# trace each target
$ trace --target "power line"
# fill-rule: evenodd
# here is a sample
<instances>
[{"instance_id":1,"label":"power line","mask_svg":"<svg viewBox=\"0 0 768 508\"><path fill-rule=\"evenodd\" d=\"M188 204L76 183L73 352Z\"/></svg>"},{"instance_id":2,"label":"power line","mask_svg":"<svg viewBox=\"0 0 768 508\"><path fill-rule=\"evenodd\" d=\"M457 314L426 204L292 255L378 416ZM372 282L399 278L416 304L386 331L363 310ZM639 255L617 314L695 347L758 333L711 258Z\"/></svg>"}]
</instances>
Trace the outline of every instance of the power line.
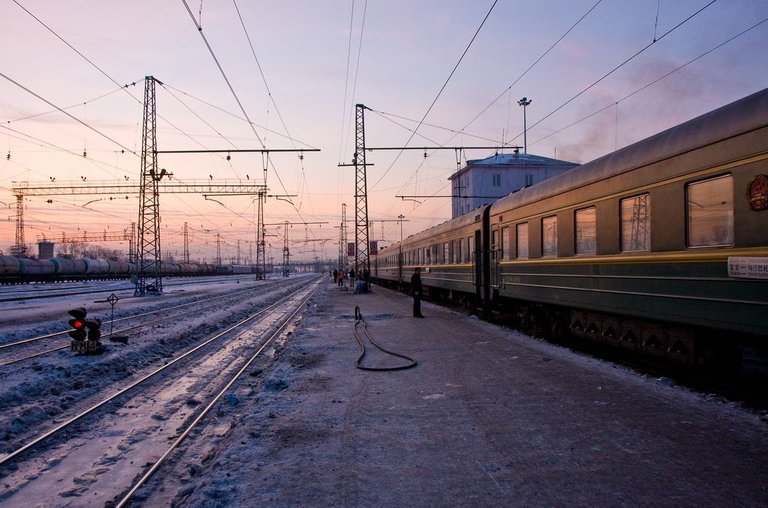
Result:
<instances>
[{"instance_id":1,"label":"power line","mask_svg":"<svg viewBox=\"0 0 768 508\"><path fill-rule=\"evenodd\" d=\"M767 22L767 17L748 28L729 38L725 41L702 53L692 59L635 90L614 102L595 111L577 120L562 128L534 141L532 145L546 139L584 121L606 110L615 106L652 86L673 74L706 56L761 25Z\"/></svg>"},{"instance_id":2,"label":"power line","mask_svg":"<svg viewBox=\"0 0 768 508\"><path fill-rule=\"evenodd\" d=\"M202 27L195 18L186 0L182 0L183 3L209 52L234 98L260 144L265 148L265 145L262 139L256 131L243 105L233 87L226 73L220 63L216 55L203 32Z\"/></svg>"},{"instance_id":3,"label":"power line","mask_svg":"<svg viewBox=\"0 0 768 508\"><path fill-rule=\"evenodd\" d=\"M468 44L436 96L425 113L417 126L414 130L409 138L403 146L407 146L416 134L418 130L434 106L456 71L482 28L499 0L494 0L494 1ZM402 150L395 158L389 167L371 188L372 191L389 172L402 154Z\"/></svg>"},{"instance_id":4,"label":"power line","mask_svg":"<svg viewBox=\"0 0 768 508\"><path fill-rule=\"evenodd\" d=\"M603 1L599 0L585 13L545 51L522 73L503 91L490 103L462 128L457 134L461 133L481 116L498 101L502 97L516 84L525 76L545 57L569 34ZM451 137L446 143L450 141L454 137Z\"/></svg>"},{"instance_id":5,"label":"power line","mask_svg":"<svg viewBox=\"0 0 768 508\"><path fill-rule=\"evenodd\" d=\"M572 102L612 74L633 60L638 56L689 21L694 17L715 3L718 0L711 0L710 2L698 10L669 30L645 46L629 57L572 97L549 113L545 116L529 127L529 129L538 125Z\"/></svg>"},{"instance_id":6,"label":"power line","mask_svg":"<svg viewBox=\"0 0 768 508\"><path fill-rule=\"evenodd\" d=\"M61 113L99 135L110 141L124 150L135 155L138 155L134 151L100 131L77 118L60 107L51 102L35 92L16 81L0 71L0 76L18 87L54 108Z\"/></svg>"}]
</instances>

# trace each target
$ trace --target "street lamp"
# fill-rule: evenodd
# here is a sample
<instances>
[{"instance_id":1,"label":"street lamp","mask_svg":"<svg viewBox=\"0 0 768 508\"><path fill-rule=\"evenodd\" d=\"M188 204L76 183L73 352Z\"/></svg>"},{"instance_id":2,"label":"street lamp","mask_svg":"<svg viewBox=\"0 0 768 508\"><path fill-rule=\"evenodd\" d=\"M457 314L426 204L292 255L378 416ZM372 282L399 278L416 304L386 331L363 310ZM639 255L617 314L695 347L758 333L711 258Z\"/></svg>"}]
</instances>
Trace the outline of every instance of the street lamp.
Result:
<instances>
[{"instance_id":1,"label":"street lamp","mask_svg":"<svg viewBox=\"0 0 768 508\"><path fill-rule=\"evenodd\" d=\"M518 105L522 106L524 110L524 153L528 154L527 153L527 127L526 110L527 106L531 104L533 100L526 98L528 97L524 97L518 101Z\"/></svg>"},{"instance_id":2,"label":"street lamp","mask_svg":"<svg viewBox=\"0 0 768 508\"><path fill-rule=\"evenodd\" d=\"M403 221L406 217L401 213L397 218L400 223L400 238L398 258L398 281L402 286L403 278L403 267L404 263L403 256L402 244L403 238Z\"/></svg>"}]
</instances>

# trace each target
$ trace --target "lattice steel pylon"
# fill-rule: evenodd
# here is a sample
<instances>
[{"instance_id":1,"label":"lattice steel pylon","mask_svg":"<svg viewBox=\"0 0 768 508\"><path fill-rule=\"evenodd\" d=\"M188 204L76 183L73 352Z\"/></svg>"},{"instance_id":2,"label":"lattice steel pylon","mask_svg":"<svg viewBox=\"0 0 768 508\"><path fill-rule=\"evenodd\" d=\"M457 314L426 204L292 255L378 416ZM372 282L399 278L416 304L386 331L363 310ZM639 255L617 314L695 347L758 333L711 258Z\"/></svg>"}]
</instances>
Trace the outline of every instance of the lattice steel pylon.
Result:
<instances>
[{"instance_id":1,"label":"lattice steel pylon","mask_svg":"<svg viewBox=\"0 0 768 508\"><path fill-rule=\"evenodd\" d=\"M160 236L159 197L158 184L166 170L158 171L157 156L156 121L155 80L153 76L146 76L145 83L144 110L141 159L142 167L140 190L137 251L138 272L134 296L155 295L162 295L162 286Z\"/></svg>"},{"instance_id":2,"label":"lattice steel pylon","mask_svg":"<svg viewBox=\"0 0 768 508\"><path fill-rule=\"evenodd\" d=\"M338 268L341 270L346 268L347 262L347 233L346 226L347 228L346 209L346 204L342 202L342 215L340 227L340 242L339 249Z\"/></svg>"},{"instance_id":3,"label":"lattice steel pylon","mask_svg":"<svg viewBox=\"0 0 768 508\"><path fill-rule=\"evenodd\" d=\"M189 249L189 234L188 223L185 220L183 230L183 259L184 263L189 263L190 258Z\"/></svg>"},{"instance_id":4,"label":"lattice steel pylon","mask_svg":"<svg viewBox=\"0 0 768 508\"><path fill-rule=\"evenodd\" d=\"M16 194L16 221L15 240L15 244L11 247L10 252L12 255L21 257L26 255L27 248L25 243L24 230L24 194Z\"/></svg>"},{"instance_id":5,"label":"lattice steel pylon","mask_svg":"<svg viewBox=\"0 0 768 508\"><path fill-rule=\"evenodd\" d=\"M290 272L290 254L288 233L289 223L287 220L285 223L284 236L283 259L283 277L288 277Z\"/></svg>"},{"instance_id":6,"label":"lattice steel pylon","mask_svg":"<svg viewBox=\"0 0 768 508\"><path fill-rule=\"evenodd\" d=\"M353 161L356 171L355 206L355 272L359 274L366 269L370 274L369 241L368 205L367 196L367 186L364 115L364 110L368 108L362 104L356 104L356 136L355 153Z\"/></svg>"},{"instance_id":7,"label":"lattice steel pylon","mask_svg":"<svg viewBox=\"0 0 768 508\"><path fill-rule=\"evenodd\" d=\"M266 278L265 232L264 219L264 201L267 196L266 194L267 190L266 184L263 189L258 191L257 196L257 210L256 253L257 279L262 279Z\"/></svg>"}]
</instances>

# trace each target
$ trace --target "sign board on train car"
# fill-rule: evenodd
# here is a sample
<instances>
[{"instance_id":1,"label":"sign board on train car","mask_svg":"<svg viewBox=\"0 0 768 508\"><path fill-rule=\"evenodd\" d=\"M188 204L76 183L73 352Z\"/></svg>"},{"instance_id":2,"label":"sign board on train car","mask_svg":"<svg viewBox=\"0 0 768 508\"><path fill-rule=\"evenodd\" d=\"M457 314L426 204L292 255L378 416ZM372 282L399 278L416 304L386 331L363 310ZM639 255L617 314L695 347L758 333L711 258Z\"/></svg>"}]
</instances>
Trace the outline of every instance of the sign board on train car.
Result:
<instances>
[{"instance_id":1,"label":"sign board on train car","mask_svg":"<svg viewBox=\"0 0 768 508\"><path fill-rule=\"evenodd\" d=\"M728 259L728 277L756 279L768 279L768 257L748 257L730 256Z\"/></svg>"}]
</instances>

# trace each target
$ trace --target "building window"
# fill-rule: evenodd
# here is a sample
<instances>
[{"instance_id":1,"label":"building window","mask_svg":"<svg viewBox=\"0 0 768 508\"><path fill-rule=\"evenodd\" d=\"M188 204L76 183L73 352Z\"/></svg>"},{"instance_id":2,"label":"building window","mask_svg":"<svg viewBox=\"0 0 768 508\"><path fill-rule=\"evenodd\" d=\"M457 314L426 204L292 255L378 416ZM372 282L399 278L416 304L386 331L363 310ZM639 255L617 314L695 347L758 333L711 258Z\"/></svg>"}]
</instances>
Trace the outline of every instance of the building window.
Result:
<instances>
[{"instance_id":1,"label":"building window","mask_svg":"<svg viewBox=\"0 0 768 508\"><path fill-rule=\"evenodd\" d=\"M525 186L528 187L533 185L533 174L525 174Z\"/></svg>"},{"instance_id":2,"label":"building window","mask_svg":"<svg viewBox=\"0 0 768 508\"><path fill-rule=\"evenodd\" d=\"M498 187L501 186L501 174L494 174L492 175L493 185L494 187Z\"/></svg>"},{"instance_id":3,"label":"building window","mask_svg":"<svg viewBox=\"0 0 768 508\"><path fill-rule=\"evenodd\" d=\"M733 188L731 175L723 176L689 184L687 188L687 220L688 224L687 237L689 247L705 247L728 246L733 245Z\"/></svg>"},{"instance_id":4,"label":"building window","mask_svg":"<svg viewBox=\"0 0 768 508\"><path fill-rule=\"evenodd\" d=\"M542 218L542 256L556 256L558 251L557 238L557 216Z\"/></svg>"},{"instance_id":5,"label":"building window","mask_svg":"<svg viewBox=\"0 0 768 508\"><path fill-rule=\"evenodd\" d=\"M529 255L528 223L516 224L516 237L517 259L528 259Z\"/></svg>"},{"instance_id":6,"label":"building window","mask_svg":"<svg viewBox=\"0 0 768 508\"><path fill-rule=\"evenodd\" d=\"M577 255L592 254L596 253L596 210L595 206L575 211L575 246Z\"/></svg>"},{"instance_id":7,"label":"building window","mask_svg":"<svg viewBox=\"0 0 768 508\"><path fill-rule=\"evenodd\" d=\"M644 194L621 200L621 248L622 252L650 251L651 205L650 194Z\"/></svg>"}]
</instances>

